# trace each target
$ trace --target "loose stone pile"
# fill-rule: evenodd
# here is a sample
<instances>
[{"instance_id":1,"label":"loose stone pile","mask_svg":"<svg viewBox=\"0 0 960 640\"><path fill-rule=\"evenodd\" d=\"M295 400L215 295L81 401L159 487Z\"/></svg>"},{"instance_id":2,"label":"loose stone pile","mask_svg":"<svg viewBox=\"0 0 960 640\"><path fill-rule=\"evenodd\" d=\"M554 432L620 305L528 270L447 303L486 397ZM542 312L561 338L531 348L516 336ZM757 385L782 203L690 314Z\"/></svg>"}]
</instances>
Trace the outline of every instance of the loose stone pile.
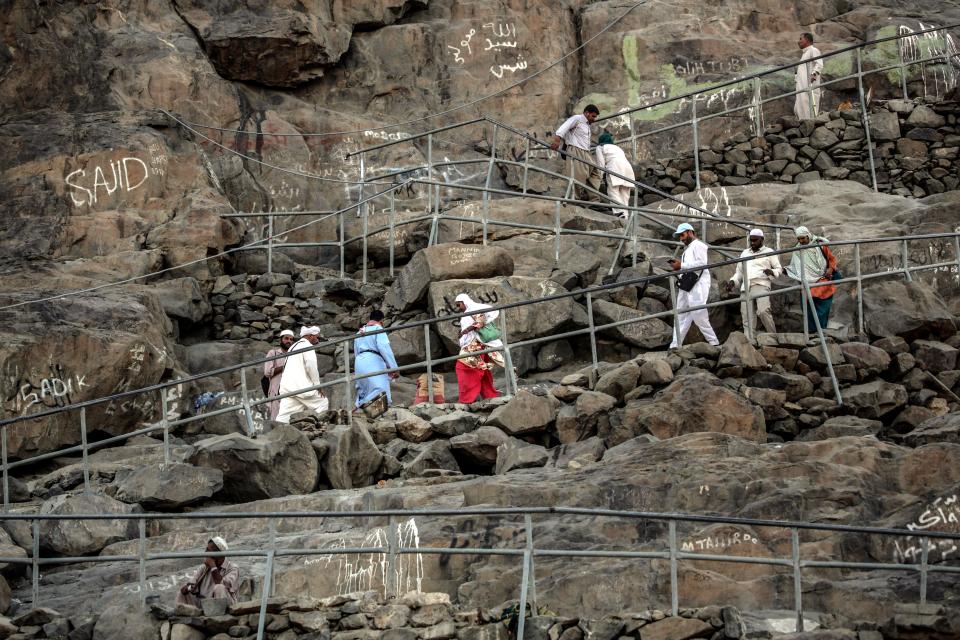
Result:
<instances>
[{"instance_id":1,"label":"loose stone pile","mask_svg":"<svg viewBox=\"0 0 960 640\"><path fill-rule=\"evenodd\" d=\"M773 124L766 126L763 137L752 138L746 133L713 142L709 148L699 151L700 187L733 186L769 182L799 183L818 179L853 180L872 187L866 137L860 111L852 108L826 112L812 120L800 121L794 116L781 117ZM869 132L875 148L874 157L879 191L917 198L954 189L960 184L957 161L960 144L960 131L957 127L957 114L960 108L954 101L925 104L902 100L891 100L874 108L869 118ZM697 188L693 157L639 163L636 179L674 194L686 193ZM654 193L643 196L648 203L660 199Z\"/></svg>"}]
</instances>

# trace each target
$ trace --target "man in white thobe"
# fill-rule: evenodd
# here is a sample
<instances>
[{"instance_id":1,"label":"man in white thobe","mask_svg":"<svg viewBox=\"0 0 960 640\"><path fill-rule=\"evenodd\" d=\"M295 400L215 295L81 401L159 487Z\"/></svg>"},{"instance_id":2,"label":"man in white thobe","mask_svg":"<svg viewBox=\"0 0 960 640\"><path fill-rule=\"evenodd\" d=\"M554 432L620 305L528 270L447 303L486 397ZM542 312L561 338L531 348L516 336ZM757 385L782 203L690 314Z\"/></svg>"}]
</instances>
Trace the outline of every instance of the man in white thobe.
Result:
<instances>
[{"instance_id":1,"label":"man in white thobe","mask_svg":"<svg viewBox=\"0 0 960 640\"><path fill-rule=\"evenodd\" d=\"M801 120L808 120L816 117L819 112L821 94L820 83L823 66L823 60L819 59L808 62L803 62L821 56L820 50L813 45L813 35L809 33L802 33L797 44L802 50L801 64L796 67L796 81L795 85L798 92L795 97L795 115Z\"/></svg>"},{"instance_id":2,"label":"man in white thobe","mask_svg":"<svg viewBox=\"0 0 960 640\"><path fill-rule=\"evenodd\" d=\"M557 150L563 141L566 145L565 150L567 175L572 177L578 184L574 184L574 195L579 200L595 201L599 199L594 193L585 189L582 185L587 185L594 190L599 190L601 178L599 169L594 164L596 158L590 153L591 141L591 125L599 115L599 108L591 103L584 110L582 115L574 115L567 119L556 131L555 141L551 145L551 149Z\"/></svg>"},{"instance_id":3,"label":"man in white thobe","mask_svg":"<svg viewBox=\"0 0 960 640\"><path fill-rule=\"evenodd\" d=\"M308 349L320 341L320 327L301 327L300 340L291 347L282 374L279 391L281 395L321 384L315 349L294 353L300 350ZM288 424L292 414L301 411L325 412L329 407L329 401L320 390L314 389L281 399L279 412L275 421Z\"/></svg>"},{"instance_id":4,"label":"man in white thobe","mask_svg":"<svg viewBox=\"0 0 960 640\"><path fill-rule=\"evenodd\" d=\"M631 191L634 187L635 176L633 168L622 149L613 143L613 136L605 131L599 138L595 152L598 165L610 171L628 178L629 181L612 174L606 174L607 188L607 194L614 201L624 206L629 205ZM624 208L614 208L613 212L623 219L628 219L628 211Z\"/></svg>"},{"instance_id":5,"label":"man in white thobe","mask_svg":"<svg viewBox=\"0 0 960 640\"><path fill-rule=\"evenodd\" d=\"M772 287L772 278L781 276L782 270L778 255L772 254L772 249L763 246L764 236L762 229L754 229L749 232L749 247L742 252L740 258L752 258L744 263L738 264L735 273L727 285L728 291L738 287L741 292L748 292L754 301L756 312L751 323L750 311L746 299L740 304L745 336L752 341L756 338L757 319L768 333L777 333L771 310L770 299L768 295ZM746 271L746 279L742 276Z\"/></svg>"},{"instance_id":6,"label":"man in white thobe","mask_svg":"<svg viewBox=\"0 0 960 640\"><path fill-rule=\"evenodd\" d=\"M699 277L689 292L678 288L676 307L679 312L670 348L676 348L682 345L691 325L695 323L708 343L712 345L720 345L709 320L708 309L702 309L684 312L683 309L707 304L711 281L710 271L704 267L699 273ZM670 260L670 266L675 270L701 267L708 264L708 246L703 242L698 240L692 226L688 223L681 223L674 234L685 246L681 260L674 259Z\"/></svg>"}]
</instances>

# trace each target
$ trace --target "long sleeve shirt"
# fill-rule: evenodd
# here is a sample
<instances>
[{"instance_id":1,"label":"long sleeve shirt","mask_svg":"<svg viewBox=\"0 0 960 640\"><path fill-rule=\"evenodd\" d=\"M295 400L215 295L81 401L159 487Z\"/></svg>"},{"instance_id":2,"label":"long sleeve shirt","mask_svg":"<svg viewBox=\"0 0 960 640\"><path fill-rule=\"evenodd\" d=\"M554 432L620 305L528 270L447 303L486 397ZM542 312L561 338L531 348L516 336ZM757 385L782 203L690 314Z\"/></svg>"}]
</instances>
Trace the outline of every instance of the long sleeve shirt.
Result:
<instances>
[{"instance_id":1,"label":"long sleeve shirt","mask_svg":"<svg viewBox=\"0 0 960 640\"><path fill-rule=\"evenodd\" d=\"M365 353L374 353L380 356L387 368L397 368L397 363L393 351L386 333L378 333L374 335L365 335L365 330L375 331L383 328L379 325L369 325L360 330L360 336L354 340L354 347L355 359Z\"/></svg>"},{"instance_id":2,"label":"long sleeve shirt","mask_svg":"<svg viewBox=\"0 0 960 640\"><path fill-rule=\"evenodd\" d=\"M218 570L220 577L220 582L231 596L232 600L236 601L240 580L238 567L225 557L219 569L209 569L205 564L198 567L190 584L197 584L197 590L201 598L208 598L213 597L213 589L218 584L214 579L213 572Z\"/></svg>"},{"instance_id":3,"label":"long sleeve shirt","mask_svg":"<svg viewBox=\"0 0 960 640\"><path fill-rule=\"evenodd\" d=\"M741 258L754 257L745 263L749 286L759 286L769 289L773 287L771 278L779 277L783 271L778 255L764 255L772 253L773 249L763 246L756 252L749 248L745 249L741 254ZM736 270L731 280L741 291L745 291L748 285L743 280L742 275L743 267L737 265ZM771 276L764 273L768 268L775 275Z\"/></svg>"},{"instance_id":4,"label":"long sleeve shirt","mask_svg":"<svg viewBox=\"0 0 960 640\"><path fill-rule=\"evenodd\" d=\"M703 269L697 282L690 292L679 291L678 296L678 305L687 306L693 306L706 303L709 296L711 277L709 269ZM701 267L708 264L708 246L702 241L696 239L688 244L682 254L681 263L681 269Z\"/></svg>"},{"instance_id":5,"label":"long sleeve shirt","mask_svg":"<svg viewBox=\"0 0 960 640\"><path fill-rule=\"evenodd\" d=\"M796 67L796 90L800 90L805 89L815 82L819 82L819 77L823 69L823 60L819 59L814 61L801 64ZM822 55L819 49L813 45L809 45L804 49L801 58L801 62L817 57ZM816 80L812 80L815 73L817 76Z\"/></svg>"},{"instance_id":6,"label":"long sleeve shirt","mask_svg":"<svg viewBox=\"0 0 960 640\"><path fill-rule=\"evenodd\" d=\"M590 123L584 115L580 114L569 117L557 130L556 135L564 140L567 145L577 147L589 152L590 148L590 140L591 132Z\"/></svg>"}]
</instances>

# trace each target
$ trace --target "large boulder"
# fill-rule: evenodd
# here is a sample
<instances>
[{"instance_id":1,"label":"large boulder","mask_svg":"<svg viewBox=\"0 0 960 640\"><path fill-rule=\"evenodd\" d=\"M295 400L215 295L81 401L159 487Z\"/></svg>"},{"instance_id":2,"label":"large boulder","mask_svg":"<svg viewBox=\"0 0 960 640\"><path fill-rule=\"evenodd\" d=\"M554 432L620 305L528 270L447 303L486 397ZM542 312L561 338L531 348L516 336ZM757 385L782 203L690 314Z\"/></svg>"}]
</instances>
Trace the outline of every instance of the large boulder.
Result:
<instances>
[{"instance_id":1,"label":"large boulder","mask_svg":"<svg viewBox=\"0 0 960 640\"><path fill-rule=\"evenodd\" d=\"M751 344L742 332L734 331L728 337L721 347L720 356L718 360L718 368L732 368L742 371L766 370L767 362L757 349Z\"/></svg>"},{"instance_id":2,"label":"large boulder","mask_svg":"<svg viewBox=\"0 0 960 640\"><path fill-rule=\"evenodd\" d=\"M814 387L810 379L805 376L797 374L780 373L767 371L755 373L747 380L747 384L753 387L781 390L785 391L787 401L793 402L812 395Z\"/></svg>"},{"instance_id":3,"label":"large boulder","mask_svg":"<svg viewBox=\"0 0 960 640\"><path fill-rule=\"evenodd\" d=\"M493 466L497 459L497 448L510 438L499 428L492 426L481 426L474 431L452 437L449 442L452 453L460 460L464 460L469 465L477 465L488 468Z\"/></svg>"},{"instance_id":4,"label":"large boulder","mask_svg":"<svg viewBox=\"0 0 960 640\"><path fill-rule=\"evenodd\" d=\"M892 383L882 380L876 380L868 383L852 386L841 391L844 404L854 409L859 416L872 419L880 418L905 405L908 399L907 390L901 385Z\"/></svg>"},{"instance_id":5,"label":"large boulder","mask_svg":"<svg viewBox=\"0 0 960 640\"><path fill-rule=\"evenodd\" d=\"M521 389L514 398L505 404L497 407L488 418L486 424L498 427L508 434L514 436L545 431L555 420L560 407L560 402L551 395L541 396L536 395L526 390Z\"/></svg>"},{"instance_id":6,"label":"large boulder","mask_svg":"<svg viewBox=\"0 0 960 640\"><path fill-rule=\"evenodd\" d=\"M161 621L153 616L149 612L143 611L138 607L120 603L112 605L103 610L96 622L93 631L93 640L156 640L160 635Z\"/></svg>"},{"instance_id":7,"label":"large boulder","mask_svg":"<svg viewBox=\"0 0 960 640\"><path fill-rule=\"evenodd\" d=\"M431 282L457 279L486 278L501 276L512 276L514 271L513 258L505 249L492 246L453 243L430 246L417 252L398 275L385 299L385 304L402 312L421 302L428 290Z\"/></svg>"},{"instance_id":8,"label":"large boulder","mask_svg":"<svg viewBox=\"0 0 960 640\"><path fill-rule=\"evenodd\" d=\"M672 326L660 318L644 319L645 313L605 300L596 300L593 304L596 325L603 325L626 321L626 323L603 330L603 333L631 345L645 349L657 349L667 346L672 338Z\"/></svg>"},{"instance_id":9,"label":"large boulder","mask_svg":"<svg viewBox=\"0 0 960 640\"><path fill-rule=\"evenodd\" d=\"M194 277L185 277L163 281L149 288L157 296L166 314L172 318L186 321L190 323L198 323L211 314L212 308L199 283Z\"/></svg>"},{"instance_id":10,"label":"large boulder","mask_svg":"<svg viewBox=\"0 0 960 640\"><path fill-rule=\"evenodd\" d=\"M595 391L616 398L617 401L622 401L625 395L636 388L640 375L641 367L636 361L629 361L601 375L595 386Z\"/></svg>"},{"instance_id":11,"label":"large boulder","mask_svg":"<svg viewBox=\"0 0 960 640\"><path fill-rule=\"evenodd\" d=\"M40 543L42 547L60 555L71 556L78 556L95 554L109 544L137 537L137 526L135 520L45 520L40 523ZM63 516L77 514L128 514L140 512L139 506L126 504L104 495L94 494L84 494L72 495L62 494L45 501L40 508L41 515L54 515Z\"/></svg>"},{"instance_id":12,"label":"large boulder","mask_svg":"<svg viewBox=\"0 0 960 640\"><path fill-rule=\"evenodd\" d=\"M549 459L549 455L546 449L539 445L531 444L515 438L511 438L506 442L500 445L497 450L497 460L495 470L495 474L504 474L516 469L543 467Z\"/></svg>"},{"instance_id":13,"label":"large boulder","mask_svg":"<svg viewBox=\"0 0 960 640\"><path fill-rule=\"evenodd\" d=\"M332 487L336 489L347 489L372 485L383 460L383 456L364 425L358 421L349 426L338 426L326 432L324 438L329 444L329 449L324 461L324 470Z\"/></svg>"},{"instance_id":14,"label":"large boulder","mask_svg":"<svg viewBox=\"0 0 960 640\"><path fill-rule=\"evenodd\" d=\"M195 443L196 449L188 461L193 465L221 470L223 475L224 487L218 495L230 500L242 501L309 493L315 488L318 476L317 456L308 438L297 429L289 425L278 425L272 431L255 439L238 434L231 434L209 438Z\"/></svg>"},{"instance_id":15,"label":"large boulder","mask_svg":"<svg viewBox=\"0 0 960 640\"><path fill-rule=\"evenodd\" d=\"M890 355L884 350L875 346L859 342L849 342L838 345L846 361L854 366L865 375L875 375L886 371L891 361Z\"/></svg>"},{"instance_id":16,"label":"large boulder","mask_svg":"<svg viewBox=\"0 0 960 640\"><path fill-rule=\"evenodd\" d=\"M957 330L954 316L945 302L930 286L918 281L907 283L897 280L882 280L865 285L863 291L863 309L866 329L868 333L879 338L897 336L911 339L932 334L944 336L952 335Z\"/></svg>"},{"instance_id":17,"label":"large boulder","mask_svg":"<svg viewBox=\"0 0 960 640\"><path fill-rule=\"evenodd\" d=\"M918 366L932 373L938 373L955 369L959 350L943 342L927 340L915 340L912 344L912 350Z\"/></svg>"},{"instance_id":18,"label":"large boulder","mask_svg":"<svg viewBox=\"0 0 960 640\"><path fill-rule=\"evenodd\" d=\"M713 375L705 373L679 377L653 400L635 400L628 403L623 416L623 427L627 432L615 431L607 436L607 445L612 446L624 441L629 434L650 433L661 439L671 438L691 433L707 431L732 435L761 443L766 441L766 427L763 411L739 394L726 387Z\"/></svg>"},{"instance_id":19,"label":"large boulder","mask_svg":"<svg viewBox=\"0 0 960 640\"><path fill-rule=\"evenodd\" d=\"M440 316L457 313L454 307L455 296L461 293L468 293L474 301L496 305L531 300L567 292L559 284L547 279L514 276L480 280L450 280L431 283L429 289L429 302L431 315ZM506 327L510 342L551 335L575 318L577 306L572 297L558 299L501 311L499 322L501 328ZM449 350L458 352L459 320L438 324L439 332Z\"/></svg>"},{"instance_id":20,"label":"large boulder","mask_svg":"<svg viewBox=\"0 0 960 640\"><path fill-rule=\"evenodd\" d=\"M960 413L955 412L927 419L915 428L902 436L902 442L908 446L917 447L932 443L944 442L960 444Z\"/></svg>"},{"instance_id":21,"label":"large boulder","mask_svg":"<svg viewBox=\"0 0 960 640\"><path fill-rule=\"evenodd\" d=\"M607 394L595 391L584 391L578 395L573 405L565 405L561 407L557 417L556 424L557 437L561 443L568 444L587 439L597 433L602 423L605 429L609 422L609 413L617 404L617 399Z\"/></svg>"},{"instance_id":22,"label":"large boulder","mask_svg":"<svg viewBox=\"0 0 960 640\"><path fill-rule=\"evenodd\" d=\"M403 466L402 478L422 477L427 470L439 470L460 473L459 465L451 452L451 444L445 440L434 440L425 445L412 461Z\"/></svg>"},{"instance_id":23,"label":"large boulder","mask_svg":"<svg viewBox=\"0 0 960 640\"><path fill-rule=\"evenodd\" d=\"M136 503L155 509L175 509L201 501L212 496L223 487L223 472L218 469L200 467L178 462L148 464L126 472L119 472L115 478L116 490L115 497L123 502Z\"/></svg>"}]
</instances>

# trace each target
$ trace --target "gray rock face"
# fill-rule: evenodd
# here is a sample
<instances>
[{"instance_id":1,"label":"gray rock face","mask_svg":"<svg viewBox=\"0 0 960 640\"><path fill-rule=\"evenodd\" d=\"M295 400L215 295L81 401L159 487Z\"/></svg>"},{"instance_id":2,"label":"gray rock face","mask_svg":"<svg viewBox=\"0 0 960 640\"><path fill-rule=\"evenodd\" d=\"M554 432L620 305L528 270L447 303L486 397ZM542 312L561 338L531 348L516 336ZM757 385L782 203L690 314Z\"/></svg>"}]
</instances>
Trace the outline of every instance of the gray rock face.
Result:
<instances>
[{"instance_id":1,"label":"gray rock face","mask_svg":"<svg viewBox=\"0 0 960 640\"><path fill-rule=\"evenodd\" d=\"M561 443L568 444L584 440L597 433L600 428L607 428L609 424L608 412L612 410L617 404L617 399L604 393L598 392L585 391L578 396L573 405L564 405L558 414L556 425L558 438Z\"/></svg>"},{"instance_id":2,"label":"gray rock face","mask_svg":"<svg viewBox=\"0 0 960 640\"><path fill-rule=\"evenodd\" d=\"M595 391L613 397L619 401L623 400L624 396L635 388L640 377L640 366L635 362L630 361L600 376L595 386Z\"/></svg>"},{"instance_id":3,"label":"gray rock face","mask_svg":"<svg viewBox=\"0 0 960 640\"><path fill-rule=\"evenodd\" d=\"M385 304L400 311L404 311L423 300L432 282L458 279L487 278L499 276L512 276L514 271L514 263L510 253L500 247L454 243L449 243L432 246L418 251L401 271L385 299Z\"/></svg>"},{"instance_id":4,"label":"gray rock face","mask_svg":"<svg viewBox=\"0 0 960 640\"><path fill-rule=\"evenodd\" d=\"M902 441L909 446L917 447L933 443L943 442L960 444L960 413L950 413L945 415L932 418L923 422L914 429L904 435Z\"/></svg>"},{"instance_id":5,"label":"gray rock face","mask_svg":"<svg viewBox=\"0 0 960 640\"><path fill-rule=\"evenodd\" d=\"M431 431L443 437L449 438L467 433L474 430L480 422L481 417L472 412L458 410L433 418L430 421Z\"/></svg>"},{"instance_id":6,"label":"gray rock face","mask_svg":"<svg viewBox=\"0 0 960 640\"><path fill-rule=\"evenodd\" d=\"M142 611L137 607L132 607L122 604L118 604L106 608L102 613L93 630L93 640L156 640L159 636L161 622L147 612Z\"/></svg>"},{"instance_id":7,"label":"gray rock face","mask_svg":"<svg viewBox=\"0 0 960 640\"><path fill-rule=\"evenodd\" d=\"M731 333L727 339L722 345L718 363L718 367L735 367L742 371L763 370L767 368L767 362L759 352L749 342L743 333L736 331Z\"/></svg>"},{"instance_id":8,"label":"gray rock face","mask_svg":"<svg viewBox=\"0 0 960 640\"><path fill-rule=\"evenodd\" d=\"M150 289L157 295L164 310L170 317L194 323L200 322L211 313L211 305L201 289L199 282L194 277L185 277L161 282Z\"/></svg>"},{"instance_id":9,"label":"gray rock face","mask_svg":"<svg viewBox=\"0 0 960 640\"><path fill-rule=\"evenodd\" d=\"M868 418L876 418L881 417L905 405L907 401L907 390L901 385L895 384L880 380L858 385L842 390L844 402L855 409L860 416Z\"/></svg>"},{"instance_id":10,"label":"gray rock face","mask_svg":"<svg viewBox=\"0 0 960 640\"><path fill-rule=\"evenodd\" d=\"M212 496L223 487L223 472L218 469L205 468L177 462L153 464L140 467L128 473L118 474L116 498L124 502L141 504L147 507L158 509L173 509L191 504Z\"/></svg>"},{"instance_id":11,"label":"gray rock face","mask_svg":"<svg viewBox=\"0 0 960 640\"><path fill-rule=\"evenodd\" d=\"M499 475L518 469L542 467L548 462L549 454L544 447L524 442L515 438L511 438L497 448L497 459L495 473Z\"/></svg>"},{"instance_id":12,"label":"gray rock face","mask_svg":"<svg viewBox=\"0 0 960 640\"><path fill-rule=\"evenodd\" d=\"M463 456L469 463L488 467L492 467L497 461L497 448L509 439L508 435L498 428L493 426L481 426L474 431L460 435L455 436L450 439L450 448L455 456Z\"/></svg>"},{"instance_id":13,"label":"gray rock face","mask_svg":"<svg viewBox=\"0 0 960 640\"><path fill-rule=\"evenodd\" d=\"M402 474L403 478L422 477L427 470L442 470L460 473L459 465L451 452L451 444L445 440L435 440L426 444L412 461L405 465Z\"/></svg>"},{"instance_id":14,"label":"gray rock face","mask_svg":"<svg viewBox=\"0 0 960 640\"><path fill-rule=\"evenodd\" d=\"M885 372L890 365L891 359L889 354L881 348L863 343L852 342L839 345L840 350L843 354L846 361L853 365L859 370L869 375L873 375Z\"/></svg>"},{"instance_id":15,"label":"gray rock face","mask_svg":"<svg viewBox=\"0 0 960 640\"><path fill-rule=\"evenodd\" d=\"M54 520L41 522L40 531L40 545L60 555L71 556L90 555L98 552L109 544L135 537L137 533L136 520ZM81 494L73 496L63 494L54 497L42 504L40 514L63 515L86 513L95 514L128 514L142 511L138 506L122 503L107 496L94 494Z\"/></svg>"},{"instance_id":16,"label":"gray rock face","mask_svg":"<svg viewBox=\"0 0 960 640\"><path fill-rule=\"evenodd\" d=\"M330 445L323 467L332 487L338 489L346 489L371 485L383 460L383 456L364 426L357 422L350 426L337 426L325 434L324 438Z\"/></svg>"},{"instance_id":17,"label":"gray rock face","mask_svg":"<svg viewBox=\"0 0 960 640\"><path fill-rule=\"evenodd\" d=\"M225 498L242 501L294 494L304 494L313 490L317 482L318 465L317 458L308 438L297 429L289 425L278 425L273 431L254 439L237 434L217 436L196 443L196 450L189 460L191 464L220 470L223 475L223 488L220 494ZM328 465L331 456L327 455Z\"/></svg>"},{"instance_id":18,"label":"gray rock face","mask_svg":"<svg viewBox=\"0 0 960 640\"><path fill-rule=\"evenodd\" d=\"M878 337L898 336L909 339L928 334L951 335L955 330L955 321L953 315L944 302L931 288L919 282L909 283L898 281L882 281L864 287L864 314L868 333ZM896 313L890 313L890 309L896 309Z\"/></svg>"},{"instance_id":19,"label":"gray rock face","mask_svg":"<svg viewBox=\"0 0 960 640\"><path fill-rule=\"evenodd\" d=\"M912 344L912 350L918 364L921 368L934 373L938 373L955 369L959 350L942 342L926 340L915 340Z\"/></svg>"}]
</instances>

